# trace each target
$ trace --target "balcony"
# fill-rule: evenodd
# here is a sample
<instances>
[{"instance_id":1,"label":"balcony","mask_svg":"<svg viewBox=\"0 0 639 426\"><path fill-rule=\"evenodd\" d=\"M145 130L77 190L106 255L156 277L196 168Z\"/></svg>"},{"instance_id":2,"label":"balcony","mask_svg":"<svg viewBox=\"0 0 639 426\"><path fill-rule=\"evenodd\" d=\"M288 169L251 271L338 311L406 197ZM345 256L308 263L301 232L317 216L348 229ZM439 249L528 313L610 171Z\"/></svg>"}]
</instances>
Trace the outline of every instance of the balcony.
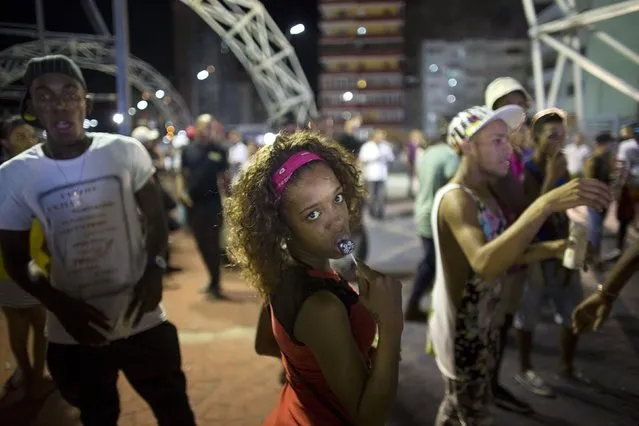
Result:
<instances>
[{"instance_id":1,"label":"balcony","mask_svg":"<svg viewBox=\"0 0 639 426\"><path fill-rule=\"evenodd\" d=\"M320 45L319 50L319 57L326 57L359 56L382 56L389 55L394 56L399 55L403 56L404 46L403 42L387 43L381 43L373 44L363 43L358 40L357 42L349 44L335 45Z\"/></svg>"},{"instance_id":2,"label":"balcony","mask_svg":"<svg viewBox=\"0 0 639 426\"><path fill-rule=\"evenodd\" d=\"M341 121L346 117L354 114L359 113L363 116L363 122L365 126L374 125L382 125L386 124L391 125L395 125L403 123L405 116L405 112L403 108L393 108L361 107L350 105L348 109L344 108L337 108L331 107L321 108L322 115L330 116L337 121Z\"/></svg>"},{"instance_id":3,"label":"balcony","mask_svg":"<svg viewBox=\"0 0 639 426\"><path fill-rule=\"evenodd\" d=\"M364 63L360 63L355 60L354 61L328 64L320 64L320 74L342 73L361 74L372 73L376 74L382 72L393 74L401 74L403 71L400 63L396 62Z\"/></svg>"},{"instance_id":4,"label":"balcony","mask_svg":"<svg viewBox=\"0 0 639 426\"><path fill-rule=\"evenodd\" d=\"M403 34L399 33L394 35L388 35L384 34L380 35L374 35L370 34L362 35L357 35L355 30L355 33L351 34L348 32L342 32L336 35L326 35L320 36L319 42L319 46L332 45L338 46L343 45L350 45L358 43L367 44L376 44L399 43L403 44L404 38Z\"/></svg>"},{"instance_id":5,"label":"balcony","mask_svg":"<svg viewBox=\"0 0 639 426\"><path fill-rule=\"evenodd\" d=\"M405 103L404 93L396 90L388 93L380 92L375 92L372 94L360 92L354 94L353 99L347 102L343 100L343 93L338 92L322 93L319 98L319 102L322 107L331 108L349 108L353 106L360 108L365 108L390 109L403 107Z\"/></svg>"},{"instance_id":6,"label":"balcony","mask_svg":"<svg viewBox=\"0 0 639 426\"><path fill-rule=\"evenodd\" d=\"M339 13L343 11L347 13L354 13L357 15L358 10L371 11L375 12L379 11L390 10L403 9L404 5L404 0L385 0L381 1L369 0L318 0L321 15Z\"/></svg>"},{"instance_id":7,"label":"balcony","mask_svg":"<svg viewBox=\"0 0 639 426\"><path fill-rule=\"evenodd\" d=\"M393 73L368 73L360 74L356 73L350 74L340 74L336 73L322 74L319 77L319 86L321 93L335 91L339 93L346 91L352 91L363 90L370 91L380 90L384 91L387 90L391 91L399 89L403 89L403 75L398 72Z\"/></svg>"},{"instance_id":8,"label":"balcony","mask_svg":"<svg viewBox=\"0 0 639 426\"><path fill-rule=\"evenodd\" d=\"M361 68L366 69L392 70L399 67L404 57L403 53L385 53L376 55L366 54L337 55L325 56L320 57L320 64L324 67L334 70L341 69L345 71L356 71Z\"/></svg>"},{"instance_id":9,"label":"balcony","mask_svg":"<svg viewBox=\"0 0 639 426\"><path fill-rule=\"evenodd\" d=\"M340 21L322 21L319 26L322 35L329 36L346 36L350 35L355 36L359 35L382 36L389 36L403 35L404 19L399 17L395 19L387 19L371 21L350 20ZM361 33L362 29L366 30L364 34Z\"/></svg>"}]
</instances>

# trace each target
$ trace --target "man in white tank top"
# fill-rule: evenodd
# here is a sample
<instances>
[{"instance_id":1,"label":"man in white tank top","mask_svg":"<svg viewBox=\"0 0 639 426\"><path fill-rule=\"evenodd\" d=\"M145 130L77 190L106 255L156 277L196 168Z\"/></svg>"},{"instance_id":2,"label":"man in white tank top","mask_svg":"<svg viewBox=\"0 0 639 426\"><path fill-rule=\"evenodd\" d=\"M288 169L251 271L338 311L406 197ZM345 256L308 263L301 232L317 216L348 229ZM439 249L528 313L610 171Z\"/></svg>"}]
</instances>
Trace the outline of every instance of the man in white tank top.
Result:
<instances>
[{"instance_id":1,"label":"man in white tank top","mask_svg":"<svg viewBox=\"0 0 639 426\"><path fill-rule=\"evenodd\" d=\"M449 184L439 190L435 198L432 215L432 224L437 263L428 340L446 384L446 394L440 406L436 425L458 424L494 425L492 410L493 402L491 384L499 343L499 337L503 314L501 303L502 279L507 269L517 262L527 263L563 255L565 241L554 241L531 245L531 241L550 213L586 204L602 209L611 202L611 194L606 186L595 180L576 180L541 197L530 206L509 229L500 208L490 190L490 184L509 172L511 149L508 137L525 120L522 107L511 105L493 111L484 107L473 107L458 114L449 124L448 141L461 156L459 169Z\"/></svg>"}]
</instances>

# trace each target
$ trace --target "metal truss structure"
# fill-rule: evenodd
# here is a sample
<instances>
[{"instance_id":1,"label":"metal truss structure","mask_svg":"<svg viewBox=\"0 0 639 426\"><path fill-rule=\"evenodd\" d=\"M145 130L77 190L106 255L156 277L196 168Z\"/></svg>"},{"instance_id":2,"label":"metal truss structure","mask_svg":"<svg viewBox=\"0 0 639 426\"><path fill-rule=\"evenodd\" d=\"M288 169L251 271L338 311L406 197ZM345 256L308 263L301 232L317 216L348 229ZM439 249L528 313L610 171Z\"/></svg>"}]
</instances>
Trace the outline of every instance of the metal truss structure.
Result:
<instances>
[{"instance_id":1,"label":"metal truss structure","mask_svg":"<svg viewBox=\"0 0 639 426\"><path fill-rule=\"evenodd\" d=\"M173 121L178 128L184 128L193 122L187 106L181 96L168 80L147 63L136 57L130 55L129 64L129 76L130 82L139 92L151 94L148 101L155 104L167 120ZM83 41L72 38L67 39L49 39L45 41L48 54L63 54L70 57L82 68L101 72L115 76L117 72L115 57L116 52L112 42L106 41ZM42 52L38 41L33 41L12 46L0 52L0 90L22 77L27 61L33 57L41 56ZM161 89L166 93L162 99L157 99L154 95L157 89Z\"/></svg>"},{"instance_id":2,"label":"metal truss structure","mask_svg":"<svg viewBox=\"0 0 639 426\"><path fill-rule=\"evenodd\" d=\"M222 39L249 73L269 116L269 121L272 123L292 112L298 123L304 123L318 115L313 92L308 82L293 48L289 41L272 19L261 2L257 0L180 0L198 14Z\"/></svg>"},{"instance_id":3,"label":"metal truss structure","mask_svg":"<svg viewBox=\"0 0 639 426\"><path fill-rule=\"evenodd\" d=\"M533 0L522 0L524 11L528 21L537 108L540 109L555 105L562 80L567 59L573 63L573 79L575 102L575 112L579 128L583 127L583 70L622 93L639 102L639 89L621 79L580 53L582 44L578 30L585 30L620 54L639 65L639 55L607 33L597 30L593 24L639 11L639 0L622 1L614 4L590 9L580 13L577 9L576 0L553 0L563 14L563 18L545 23L539 23ZM547 94L544 86L542 55L542 43L556 51L557 57L551 84ZM552 34L560 34L560 39Z\"/></svg>"}]
</instances>

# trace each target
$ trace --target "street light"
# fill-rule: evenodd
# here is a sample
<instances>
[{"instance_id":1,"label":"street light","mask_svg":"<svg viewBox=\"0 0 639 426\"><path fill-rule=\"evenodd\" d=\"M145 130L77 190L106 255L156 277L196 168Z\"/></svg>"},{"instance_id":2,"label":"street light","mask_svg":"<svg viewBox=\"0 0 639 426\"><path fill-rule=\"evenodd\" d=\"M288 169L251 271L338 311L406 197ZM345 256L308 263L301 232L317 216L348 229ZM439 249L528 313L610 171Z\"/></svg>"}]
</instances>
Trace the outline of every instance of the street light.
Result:
<instances>
[{"instance_id":1,"label":"street light","mask_svg":"<svg viewBox=\"0 0 639 426\"><path fill-rule=\"evenodd\" d=\"M156 98L161 99L165 96L165 92L162 90L160 89L155 92L155 94Z\"/></svg>"},{"instance_id":2,"label":"street light","mask_svg":"<svg viewBox=\"0 0 639 426\"><path fill-rule=\"evenodd\" d=\"M115 113L112 118L113 122L119 125L123 123L124 119L124 118L123 114L119 113Z\"/></svg>"},{"instance_id":3,"label":"street light","mask_svg":"<svg viewBox=\"0 0 639 426\"><path fill-rule=\"evenodd\" d=\"M137 103L137 107L139 110L143 110L147 108L148 106L148 102L145 100L141 100Z\"/></svg>"},{"instance_id":4,"label":"street light","mask_svg":"<svg viewBox=\"0 0 639 426\"><path fill-rule=\"evenodd\" d=\"M302 24L296 24L290 28L289 33L292 35L298 35L304 32L305 30L305 26Z\"/></svg>"},{"instance_id":5,"label":"street light","mask_svg":"<svg viewBox=\"0 0 639 426\"><path fill-rule=\"evenodd\" d=\"M353 98L354 96L352 92L348 91L342 94L342 98L344 102L350 102Z\"/></svg>"},{"instance_id":6,"label":"street light","mask_svg":"<svg viewBox=\"0 0 639 426\"><path fill-rule=\"evenodd\" d=\"M206 70L202 70L196 75L197 79L201 81L204 80L209 77L209 72Z\"/></svg>"}]
</instances>

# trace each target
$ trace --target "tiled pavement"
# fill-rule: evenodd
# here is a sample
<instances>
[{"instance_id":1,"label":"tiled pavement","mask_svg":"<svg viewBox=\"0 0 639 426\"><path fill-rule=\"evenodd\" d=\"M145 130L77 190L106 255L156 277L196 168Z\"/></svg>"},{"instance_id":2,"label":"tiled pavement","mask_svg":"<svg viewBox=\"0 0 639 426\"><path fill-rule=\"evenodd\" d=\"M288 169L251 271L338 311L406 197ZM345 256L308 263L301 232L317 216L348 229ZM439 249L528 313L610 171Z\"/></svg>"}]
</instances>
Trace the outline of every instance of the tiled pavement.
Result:
<instances>
[{"instance_id":1,"label":"tiled pavement","mask_svg":"<svg viewBox=\"0 0 639 426\"><path fill-rule=\"evenodd\" d=\"M254 327L259 306L259 298L241 281L237 271L224 270L223 284L232 298L231 302L210 302L197 292L206 279L191 239L178 234L173 244L175 264L185 268L167 279L164 303L170 318L180 330L184 368L188 379L189 395L200 426L259 425L278 399L278 360L256 356L253 350ZM512 380L516 365L515 352L509 349L505 363L504 382L518 395L527 399L540 414L533 417L523 417L502 412L498 413L498 424L505 426L519 425L596 426L604 425L635 426L639 423L639 285L627 288L616 309L616 314L601 334L584 336L580 352L580 365L601 383L597 390L576 388L568 386L559 387L560 398L546 399L530 396ZM424 325L407 324L405 329L399 393L390 426L432 425L442 390L441 380L432 359L424 355ZM39 407L34 404L24 404L11 411L0 411L0 426L75 426L80 424L76 413L54 393ZM547 320L537 331L535 360L541 373L552 382L552 373L557 357L557 327ZM120 379L122 406L121 426L154 425L154 420L147 406L132 390L125 379ZM0 380L4 380L12 369L6 334L6 324L0 314L0 366L6 366L0 373ZM595 282L586 274L585 287L592 288Z\"/></svg>"}]
</instances>

